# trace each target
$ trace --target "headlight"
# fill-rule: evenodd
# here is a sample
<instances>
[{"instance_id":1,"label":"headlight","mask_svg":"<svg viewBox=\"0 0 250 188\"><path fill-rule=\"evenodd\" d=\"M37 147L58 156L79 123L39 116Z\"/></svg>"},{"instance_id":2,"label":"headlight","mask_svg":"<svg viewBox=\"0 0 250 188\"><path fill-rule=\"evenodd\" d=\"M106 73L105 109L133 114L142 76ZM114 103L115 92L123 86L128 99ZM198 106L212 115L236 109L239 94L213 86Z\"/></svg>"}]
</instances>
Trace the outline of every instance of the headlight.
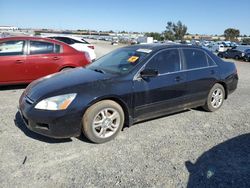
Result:
<instances>
[{"instance_id":1,"label":"headlight","mask_svg":"<svg viewBox=\"0 0 250 188\"><path fill-rule=\"evenodd\" d=\"M67 108L75 98L77 94L75 93L71 93L73 94L68 94L52 97L45 99L39 102L35 107L36 109L49 110L63 110L67 109Z\"/></svg>"}]
</instances>

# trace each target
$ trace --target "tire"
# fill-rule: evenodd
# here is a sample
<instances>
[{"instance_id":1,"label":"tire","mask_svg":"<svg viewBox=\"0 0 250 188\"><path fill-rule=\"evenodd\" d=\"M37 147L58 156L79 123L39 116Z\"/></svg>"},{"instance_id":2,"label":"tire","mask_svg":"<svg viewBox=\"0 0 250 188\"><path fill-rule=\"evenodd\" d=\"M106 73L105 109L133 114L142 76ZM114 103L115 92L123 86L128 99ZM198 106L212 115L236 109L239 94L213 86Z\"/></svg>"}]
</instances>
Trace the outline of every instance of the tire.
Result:
<instances>
[{"instance_id":1,"label":"tire","mask_svg":"<svg viewBox=\"0 0 250 188\"><path fill-rule=\"evenodd\" d=\"M234 57L234 59L239 60L240 57L237 55Z\"/></svg>"},{"instance_id":2,"label":"tire","mask_svg":"<svg viewBox=\"0 0 250 188\"><path fill-rule=\"evenodd\" d=\"M123 110L121 106L115 102L111 100L104 100L94 104L88 108L83 116L82 123L83 127L82 128L83 134L91 141L98 144L107 142L115 138L117 135L121 130L124 124L124 114ZM95 125L96 127L93 126Z\"/></svg>"},{"instance_id":3,"label":"tire","mask_svg":"<svg viewBox=\"0 0 250 188\"><path fill-rule=\"evenodd\" d=\"M203 109L209 112L213 112L219 109L222 105L224 101L225 97L225 92L224 87L220 84L216 83L211 89L208 95L205 105L204 104Z\"/></svg>"},{"instance_id":4,"label":"tire","mask_svg":"<svg viewBox=\"0 0 250 188\"><path fill-rule=\"evenodd\" d=\"M218 54L219 57L222 58L223 58L223 55L222 54Z\"/></svg>"}]
</instances>

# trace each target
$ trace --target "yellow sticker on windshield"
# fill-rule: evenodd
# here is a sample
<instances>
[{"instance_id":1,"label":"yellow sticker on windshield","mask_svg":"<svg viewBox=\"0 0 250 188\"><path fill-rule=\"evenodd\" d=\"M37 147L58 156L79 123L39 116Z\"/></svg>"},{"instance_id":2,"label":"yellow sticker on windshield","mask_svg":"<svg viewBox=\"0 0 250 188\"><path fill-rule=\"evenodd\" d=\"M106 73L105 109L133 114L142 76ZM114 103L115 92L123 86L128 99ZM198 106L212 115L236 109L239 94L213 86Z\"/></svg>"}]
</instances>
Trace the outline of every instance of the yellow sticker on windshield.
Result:
<instances>
[{"instance_id":1,"label":"yellow sticker on windshield","mask_svg":"<svg viewBox=\"0 0 250 188\"><path fill-rule=\"evenodd\" d=\"M139 58L138 56L131 56L128 60L128 62L132 63L136 62Z\"/></svg>"}]
</instances>

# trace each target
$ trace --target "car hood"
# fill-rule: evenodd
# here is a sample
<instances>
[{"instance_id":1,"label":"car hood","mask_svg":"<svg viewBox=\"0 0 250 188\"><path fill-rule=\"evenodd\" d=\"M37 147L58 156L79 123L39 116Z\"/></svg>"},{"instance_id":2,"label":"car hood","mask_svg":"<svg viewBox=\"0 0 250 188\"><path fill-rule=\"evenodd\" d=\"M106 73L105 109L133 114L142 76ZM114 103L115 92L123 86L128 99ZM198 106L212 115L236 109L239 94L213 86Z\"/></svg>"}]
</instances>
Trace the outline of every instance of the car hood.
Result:
<instances>
[{"instance_id":1,"label":"car hood","mask_svg":"<svg viewBox=\"0 0 250 188\"><path fill-rule=\"evenodd\" d=\"M81 68L76 68L74 69L58 73L52 74L34 81L29 85L25 91L25 93L32 101L36 101L42 98L52 95L56 95L60 93L62 94L64 92L70 92L68 91L74 92L74 89L78 86L82 86L86 84L92 83L96 81L100 81L109 79L115 76L111 74L105 74L94 71L89 69Z\"/></svg>"}]
</instances>

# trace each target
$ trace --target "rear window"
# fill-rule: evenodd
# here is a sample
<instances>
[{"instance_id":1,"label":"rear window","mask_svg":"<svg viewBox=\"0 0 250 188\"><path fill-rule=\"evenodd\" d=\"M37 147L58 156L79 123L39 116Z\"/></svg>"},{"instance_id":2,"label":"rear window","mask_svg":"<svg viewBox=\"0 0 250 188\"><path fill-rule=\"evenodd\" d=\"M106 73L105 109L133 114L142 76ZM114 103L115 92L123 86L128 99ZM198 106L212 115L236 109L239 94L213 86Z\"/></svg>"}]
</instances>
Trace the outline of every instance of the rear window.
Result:
<instances>
[{"instance_id":1,"label":"rear window","mask_svg":"<svg viewBox=\"0 0 250 188\"><path fill-rule=\"evenodd\" d=\"M75 43L72 39L65 37L55 37L53 38L57 40L65 43L71 45Z\"/></svg>"},{"instance_id":2,"label":"rear window","mask_svg":"<svg viewBox=\"0 0 250 188\"><path fill-rule=\"evenodd\" d=\"M89 42L85 41L87 40L81 39L82 42L86 44L89 44Z\"/></svg>"},{"instance_id":3,"label":"rear window","mask_svg":"<svg viewBox=\"0 0 250 188\"><path fill-rule=\"evenodd\" d=\"M208 61L207 56L203 51L195 49L183 49L183 53L185 62L186 69L192 69L206 67L208 66Z\"/></svg>"}]
</instances>

